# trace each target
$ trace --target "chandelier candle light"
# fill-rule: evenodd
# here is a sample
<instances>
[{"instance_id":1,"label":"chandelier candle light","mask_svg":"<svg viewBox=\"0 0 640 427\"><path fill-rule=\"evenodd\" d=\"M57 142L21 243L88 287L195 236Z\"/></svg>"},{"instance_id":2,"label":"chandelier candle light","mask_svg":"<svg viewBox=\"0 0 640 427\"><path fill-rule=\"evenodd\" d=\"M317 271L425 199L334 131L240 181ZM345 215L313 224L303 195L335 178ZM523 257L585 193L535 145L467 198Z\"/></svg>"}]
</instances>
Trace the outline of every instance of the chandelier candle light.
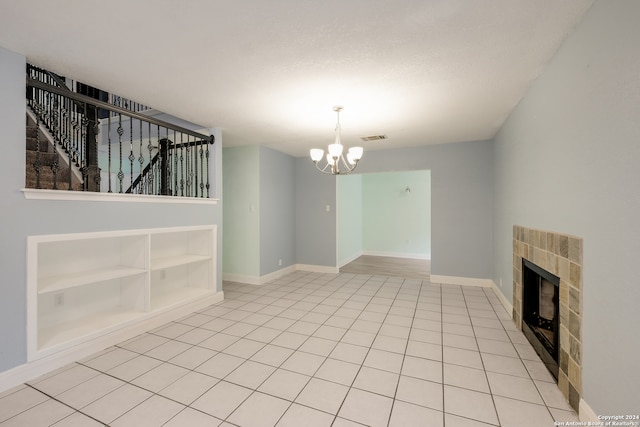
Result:
<instances>
[{"instance_id":1,"label":"chandelier candle light","mask_svg":"<svg viewBox=\"0 0 640 427\"><path fill-rule=\"evenodd\" d=\"M346 160L343 151L344 148L342 144L340 135L341 131L339 114L344 108L341 106L336 106L332 109L337 113L337 122L335 130L335 139L334 143L328 146L328 152L326 156L326 163L322 168L319 163L324 158L324 150L315 148L310 150L310 156L316 167L322 173L337 175L342 174L349 174L356 168L358 161L362 158L363 151L363 147L351 147L346 154ZM340 170L340 162L344 166L345 170Z\"/></svg>"}]
</instances>

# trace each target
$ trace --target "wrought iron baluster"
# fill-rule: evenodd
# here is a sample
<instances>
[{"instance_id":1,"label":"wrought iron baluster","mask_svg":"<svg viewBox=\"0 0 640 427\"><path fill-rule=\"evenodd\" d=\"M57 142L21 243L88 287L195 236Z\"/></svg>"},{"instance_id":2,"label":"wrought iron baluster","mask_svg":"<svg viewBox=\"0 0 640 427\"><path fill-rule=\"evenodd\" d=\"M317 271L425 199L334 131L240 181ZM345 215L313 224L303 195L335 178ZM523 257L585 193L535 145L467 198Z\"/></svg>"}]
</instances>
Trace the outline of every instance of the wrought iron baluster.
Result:
<instances>
[{"instance_id":1,"label":"wrought iron baluster","mask_svg":"<svg viewBox=\"0 0 640 427\"><path fill-rule=\"evenodd\" d=\"M167 141L168 139L166 166L166 195L170 196L173 195L172 190L172 182L173 178L172 176L173 172L172 167L172 163L173 149L175 145L175 129L173 132L173 139L169 139L169 129L167 129Z\"/></svg>"},{"instance_id":2,"label":"wrought iron baluster","mask_svg":"<svg viewBox=\"0 0 640 427\"><path fill-rule=\"evenodd\" d=\"M197 197L197 151L196 140L194 137L194 141L190 144L191 148L191 165L190 169L191 187L193 197Z\"/></svg>"},{"instance_id":3,"label":"wrought iron baluster","mask_svg":"<svg viewBox=\"0 0 640 427\"><path fill-rule=\"evenodd\" d=\"M72 169L73 161L72 157L71 140L72 124L71 126L72 116L72 109L73 105L70 100L67 103L68 107L67 109L66 128L64 140L64 148L67 154L68 158L69 175L68 178L68 187L70 191L72 188Z\"/></svg>"},{"instance_id":4,"label":"wrought iron baluster","mask_svg":"<svg viewBox=\"0 0 640 427\"><path fill-rule=\"evenodd\" d=\"M43 92L43 107L41 111L41 119L42 123L46 128L48 125L48 104L49 94L45 92Z\"/></svg>"},{"instance_id":5,"label":"wrought iron baluster","mask_svg":"<svg viewBox=\"0 0 640 427\"><path fill-rule=\"evenodd\" d=\"M73 117L71 122L72 130L72 134L71 149L73 162L79 167L78 160L78 129L79 125L78 120L77 105L73 105L76 107L74 112L72 110Z\"/></svg>"},{"instance_id":6,"label":"wrought iron baluster","mask_svg":"<svg viewBox=\"0 0 640 427\"><path fill-rule=\"evenodd\" d=\"M100 170L99 165L98 154L99 150L98 149L100 141L99 134L100 136L100 124L98 116L98 112L96 108L93 130L94 129L93 137L95 138L93 148L94 156L95 156L92 162L95 186L93 191L100 192L101 190L100 186L101 178Z\"/></svg>"},{"instance_id":7,"label":"wrought iron baluster","mask_svg":"<svg viewBox=\"0 0 640 427\"><path fill-rule=\"evenodd\" d=\"M36 125L35 123L36 129L35 133L36 151L36 159L34 164L34 168L36 175L36 190L41 188L40 178L41 166L40 139L39 135L40 133L39 129L40 125L40 112L37 112L35 116L36 116Z\"/></svg>"},{"instance_id":8,"label":"wrought iron baluster","mask_svg":"<svg viewBox=\"0 0 640 427\"><path fill-rule=\"evenodd\" d=\"M153 184L153 194L155 195L159 195L158 182L159 184L158 167L158 163L154 163L152 170Z\"/></svg>"},{"instance_id":9,"label":"wrought iron baluster","mask_svg":"<svg viewBox=\"0 0 640 427\"><path fill-rule=\"evenodd\" d=\"M119 170L117 175L119 182L119 193L123 193L123 181L124 177L123 168L123 164L122 141L122 136L124 132L122 125L122 116L119 112L118 117L118 128L117 128L119 148Z\"/></svg>"},{"instance_id":10,"label":"wrought iron baluster","mask_svg":"<svg viewBox=\"0 0 640 427\"><path fill-rule=\"evenodd\" d=\"M204 197L204 180L203 182L204 174L204 155L203 142L201 139L199 142L200 147L199 151L200 159L200 197Z\"/></svg>"},{"instance_id":11,"label":"wrought iron baluster","mask_svg":"<svg viewBox=\"0 0 640 427\"><path fill-rule=\"evenodd\" d=\"M158 154L157 152L158 160L153 166L153 175L152 173L153 179L153 194L156 195L162 194L160 192L161 181L159 171L160 166L161 162L161 156L162 156L160 144L160 127L158 124L157 129L157 146Z\"/></svg>"},{"instance_id":12,"label":"wrought iron baluster","mask_svg":"<svg viewBox=\"0 0 640 427\"><path fill-rule=\"evenodd\" d=\"M169 191L170 183L170 179L169 172L170 164L169 151L171 142L169 138L169 129L165 127L165 138L159 141L159 151L160 155L159 159L160 179L160 195L170 195Z\"/></svg>"},{"instance_id":13,"label":"wrought iron baluster","mask_svg":"<svg viewBox=\"0 0 640 427\"><path fill-rule=\"evenodd\" d=\"M83 102L82 106L81 131L81 140L79 145L80 151L80 160L82 165L83 185L84 190L86 191L89 189L88 176L88 166L86 156L86 151L88 143L87 139L87 129L89 122L86 116L87 110L87 104Z\"/></svg>"},{"instance_id":14,"label":"wrought iron baluster","mask_svg":"<svg viewBox=\"0 0 640 427\"><path fill-rule=\"evenodd\" d=\"M161 135L160 127L158 124L157 128L156 147L158 151L157 156L157 161L153 169L153 179L154 185L153 194L157 195L161 194L159 190L161 185L160 181L160 177L158 173L159 167L161 163L161 152L160 143Z\"/></svg>"},{"instance_id":15,"label":"wrought iron baluster","mask_svg":"<svg viewBox=\"0 0 640 427\"><path fill-rule=\"evenodd\" d=\"M60 138L59 140L62 148L66 150L66 143L65 139L67 135L68 113L68 99L63 98L63 105L61 113L61 121Z\"/></svg>"},{"instance_id":16,"label":"wrought iron baluster","mask_svg":"<svg viewBox=\"0 0 640 427\"><path fill-rule=\"evenodd\" d=\"M209 198L210 196L210 183L209 170L210 172L209 163L210 154L209 145L209 141L205 141L206 147L205 155L206 161L206 172L207 170L206 179L207 179L206 186L206 197Z\"/></svg>"},{"instance_id":17,"label":"wrought iron baluster","mask_svg":"<svg viewBox=\"0 0 640 427\"><path fill-rule=\"evenodd\" d=\"M53 99L51 105L51 126L50 128L51 134L55 139L59 139L58 128L58 97L52 94Z\"/></svg>"},{"instance_id":18,"label":"wrought iron baluster","mask_svg":"<svg viewBox=\"0 0 640 427\"><path fill-rule=\"evenodd\" d=\"M133 187L134 171L133 167L135 158L133 151L133 120L130 116L129 120L130 124L130 153L128 158L130 162L130 183Z\"/></svg>"},{"instance_id":19,"label":"wrought iron baluster","mask_svg":"<svg viewBox=\"0 0 640 427\"><path fill-rule=\"evenodd\" d=\"M76 164L81 170L82 166L82 145L83 141L82 134L83 133L82 126L82 116L80 110L81 107L78 105L76 105L77 109L76 114L76 124L77 128L76 131L75 150L76 160Z\"/></svg>"},{"instance_id":20,"label":"wrought iron baluster","mask_svg":"<svg viewBox=\"0 0 640 427\"><path fill-rule=\"evenodd\" d=\"M174 161L174 182L173 180L174 188L173 195L178 197L179 193L179 188L178 184L180 171L179 170L179 159L178 148L182 145L184 133L180 132L180 142L179 144L174 131L174 139L175 143L174 145L174 149L172 153Z\"/></svg>"},{"instance_id":21,"label":"wrought iron baluster","mask_svg":"<svg viewBox=\"0 0 640 427\"><path fill-rule=\"evenodd\" d=\"M139 159L138 157L139 165L139 174L141 175L143 171L144 158L143 151L143 125L142 121L139 120L140 129L139 136ZM141 181L138 187L138 194L144 194L144 183L145 182Z\"/></svg>"},{"instance_id":22,"label":"wrought iron baluster","mask_svg":"<svg viewBox=\"0 0 640 427\"><path fill-rule=\"evenodd\" d=\"M108 180L108 193L112 193L112 186L111 182L112 170L112 163L111 156L112 158L111 149L111 114L109 114L107 118L107 126L108 148L108 174L107 172Z\"/></svg>"},{"instance_id":23,"label":"wrought iron baluster","mask_svg":"<svg viewBox=\"0 0 640 427\"><path fill-rule=\"evenodd\" d=\"M180 184L181 196L185 196L185 176L184 155L184 147L183 138L181 135L180 156L181 173L180 176Z\"/></svg>"},{"instance_id":24,"label":"wrought iron baluster","mask_svg":"<svg viewBox=\"0 0 640 427\"><path fill-rule=\"evenodd\" d=\"M56 190L58 189L57 184L58 173L59 165L58 154L56 150L54 150L53 156L53 161L51 167L51 168L53 175L53 189Z\"/></svg>"},{"instance_id":25,"label":"wrought iron baluster","mask_svg":"<svg viewBox=\"0 0 640 427\"><path fill-rule=\"evenodd\" d=\"M192 193L193 197L197 197L198 191L198 178L197 173L198 175L197 154L197 141L194 137L194 140L191 145L192 145L191 157L192 163L191 171L192 179Z\"/></svg>"},{"instance_id":26,"label":"wrought iron baluster","mask_svg":"<svg viewBox=\"0 0 640 427\"><path fill-rule=\"evenodd\" d=\"M191 161L190 137L189 135L187 139L186 152L186 184L187 196L191 196Z\"/></svg>"},{"instance_id":27,"label":"wrought iron baluster","mask_svg":"<svg viewBox=\"0 0 640 427\"><path fill-rule=\"evenodd\" d=\"M152 187L153 181L153 177L152 164L153 157L152 153L154 146L153 148L152 140L151 123L149 123L148 128L148 141L149 161L150 169L147 175L146 181L147 181L147 194L155 194Z\"/></svg>"}]
</instances>

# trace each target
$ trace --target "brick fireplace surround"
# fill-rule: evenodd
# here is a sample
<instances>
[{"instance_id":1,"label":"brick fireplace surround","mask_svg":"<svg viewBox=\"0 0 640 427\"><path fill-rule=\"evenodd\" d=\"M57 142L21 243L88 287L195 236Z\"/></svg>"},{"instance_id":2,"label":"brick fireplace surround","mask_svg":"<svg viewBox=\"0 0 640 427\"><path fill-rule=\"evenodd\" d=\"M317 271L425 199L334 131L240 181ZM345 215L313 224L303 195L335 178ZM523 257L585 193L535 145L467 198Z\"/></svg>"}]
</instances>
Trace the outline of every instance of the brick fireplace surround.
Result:
<instances>
[{"instance_id":1,"label":"brick fireplace surround","mask_svg":"<svg viewBox=\"0 0 640 427\"><path fill-rule=\"evenodd\" d=\"M535 230L514 224L513 231L513 269L514 285L513 298L513 318L518 328L522 329L522 258L530 261L560 278L560 302L559 339L560 343L558 383L559 388L577 413L582 392L581 380L582 362L582 350L581 335L583 242L581 238L549 231Z\"/></svg>"}]
</instances>

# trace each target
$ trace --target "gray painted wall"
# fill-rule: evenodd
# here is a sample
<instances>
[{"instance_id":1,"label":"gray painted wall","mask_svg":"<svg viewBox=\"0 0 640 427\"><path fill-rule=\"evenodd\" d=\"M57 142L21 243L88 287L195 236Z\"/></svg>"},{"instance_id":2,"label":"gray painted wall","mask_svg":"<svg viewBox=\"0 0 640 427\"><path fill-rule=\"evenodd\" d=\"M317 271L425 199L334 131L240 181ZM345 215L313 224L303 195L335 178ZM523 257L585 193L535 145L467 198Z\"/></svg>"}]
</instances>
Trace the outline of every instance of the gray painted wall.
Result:
<instances>
[{"instance_id":1,"label":"gray painted wall","mask_svg":"<svg viewBox=\"0 0 640 427\"><path fill-rule=\"evenodd\" d=\"M601 1L596 2L503 126L495 140L495 200L494 281L504 283L503 291L508 300L512 299L512 228L514 224L576 235L584 239L583 302L583 398L597 414L637 414L640 404L638 395L640 342L636 329L640 296L636 266L640 257L640 56L638 48L640 37L640 2L633 0Z\"/></svg>"},{"instance_id":2,"label":"gray painted wall","mask_svg":"<svg viewBox=\"0 0 640 427\"><path fill-rule=\"evenodd\" d=\"M358 167L358 173L420 170L431 169L431 228L432 274L487 279L492 277L492 218L493 154L491 141L480 141L388 150L366 151ZM333 212L336 196L335 177L324 175L317 172L308 158L297 158L296 163L296 248L299 264L336 266L336 215L325 211L325 205L330 204Z\"/></svg>"},{"instance_id":3,"label":"gray painted wall","mask_svg":"<svg viewBox=\"0 0 640 427\"><path fill-rule=\"evenodd\" d=\"M295 238L295 158L265 147L260 147L260 275L263 276L296 263ZM282 266L278 264L282 259Z\"/></svg>"},{"instance_id":4,"label":"gray painted wall","mask_svg":"<svg viewBox=\"0 0 640 427\"><path fill-rule=\"evenodd\" d=\"M27 225L22 212L26 201L18 190L24 186L25 178L25 132L25 58L0 48L0 130L0 143L3 147L4 154L0 157L0 210L2 214L0 225L1 234L0 255L0 269L2 276L0 306L0 372L26 362L26 274L25 270L26 240L23 233L17 233L13 230L23 230Z\"/></svg>"},{"instance_id":5,"label":"gray painted wall","mask_svg":"<svg viewBox=\"0 0 640 427\"><path fill-rule=\"evenodd\" d=\"M225 196L223 205L224 217L224 248L223 267L224 273L248 276L259 276L260 270L260 153L258 145L257 146L233 147L223 149L224 161L223 168L223 176Z\"/></svg>"},{"instance_id":6,"label":"gray painted wall","mask_svg":"<svg viewBox=\"0 0 640 427\"><path fill-rule=\"evenodd\" d=\"M475 142L448 144L389 150L367 151L358 167L358 173L422 170L431 170L431 228L432 274L487 279L492 278L492 225L493 149L491 140ZM318 173L307 157L296 158L296 245L297 263L336 267L337 256L335 203L337 199L335 177ZM326 205L330 206L331 212L326 212Z\"/></svg>"},{"instance_id":7,"label":"gray painted wall","mask_svg":"<svg viewBox=\"0 0 640 427\"><path fill-rule=\"evenodd\" d=\"M0 213L2 211L0 257L1 286L0 311L0 372L22 364L26 362L26 236L31 235L102 231L210 224L221 224L222 216L220 204L214 206L143 203L119 203L68 201L26 200L20 190L24 188L25 178L25 57L0 48L0 142L3 147L3 154L0 158ZM216 152L216 183L221 184L221 140L219 132L216 136L218 143L213 147ZM221 265L222 250L221 239L222 230L219 226L218 255L218 265ZM218 286L221 290L221 268L217 268ZM217 187L216 194L221 194L221 188Z\"/></svg>"},{"instance_id":8,"label":"gray painted wall","mask_svg":"<svg viewBox=\"0 0 640 427\"><path fill-rule=\"evenodd\" d=\"M430 171L426 170L418 171L390 172L370 174L362 174L363 202L362 212L363 226L363 253L368 254L387 256L412 257L424 257L430 259L431 255L431 196Z\"/></svg>"},{"instance_id":9,"label":"gray painted wall","mask_svg":"<svg viewBox=\"0 0 640 427\"><path fill-rule=\"evenodd\" d=\"M337 254L338 261L337 266L340 267L351 261L356 257L362 254L363 240L362 212L363 208L362 203L362 175L356 174L354 175L342 175L337 178Z\"/></svg>"},{"instance_id":10,"label":"gray painted wall","mask_svg":"<svg viewBox=\"0 0 640 427\"><path fill-rule=\"evenodd\" d=\"M336 217L336 177L319 173L312 162L307 156L295 159L296 231L295 235L297 264L337 267ZM326 206L329 206L330 211L326 212Z\"/></svg>"},{"instance_id":11,"label":"gray painted wall","mask_svg":"<svg viewBox=\"0 0 640 427\"><path fill-rule=\"evenodd\" d=\"M492 267L492 185L493 176L492 141L487 141L446 144L390 150L366 151L358 167L358 173L418 170L431 170L431 242L432 274L439 275L491 279Z\"/></svg>"}]
</instances>

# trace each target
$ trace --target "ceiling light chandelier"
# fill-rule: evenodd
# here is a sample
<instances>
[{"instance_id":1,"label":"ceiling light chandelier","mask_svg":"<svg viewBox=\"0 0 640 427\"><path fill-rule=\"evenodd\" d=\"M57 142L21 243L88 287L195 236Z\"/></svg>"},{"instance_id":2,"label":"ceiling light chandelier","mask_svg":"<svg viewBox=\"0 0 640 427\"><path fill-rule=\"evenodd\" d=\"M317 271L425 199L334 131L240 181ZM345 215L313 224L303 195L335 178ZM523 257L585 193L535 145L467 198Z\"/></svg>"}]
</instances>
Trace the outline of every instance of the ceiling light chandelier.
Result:
<instances>
[{"instance_id":1,"label":"ceiling light chandelier","mask_svg":"<svg viewBox=\"0 0 640 427\"><path fill-rule=\"evenodd\" d=\"M337 122L335 130L335 139L334 143L328 146L328 152L326 156L326 163L322 168L319 163L324 158L324 150L315 148L310 150L310 156L316 167L322 173L337 175L342 174L350 174L356 167L363 154L363 147L351 147L346 154L346 160L343 151L343 146L341 142L340 112L343 110L343 106L336 106L332 109L337 113ZM343 170L340 169L340 162L345 169Z\"/></svg>"}]
</instances>

